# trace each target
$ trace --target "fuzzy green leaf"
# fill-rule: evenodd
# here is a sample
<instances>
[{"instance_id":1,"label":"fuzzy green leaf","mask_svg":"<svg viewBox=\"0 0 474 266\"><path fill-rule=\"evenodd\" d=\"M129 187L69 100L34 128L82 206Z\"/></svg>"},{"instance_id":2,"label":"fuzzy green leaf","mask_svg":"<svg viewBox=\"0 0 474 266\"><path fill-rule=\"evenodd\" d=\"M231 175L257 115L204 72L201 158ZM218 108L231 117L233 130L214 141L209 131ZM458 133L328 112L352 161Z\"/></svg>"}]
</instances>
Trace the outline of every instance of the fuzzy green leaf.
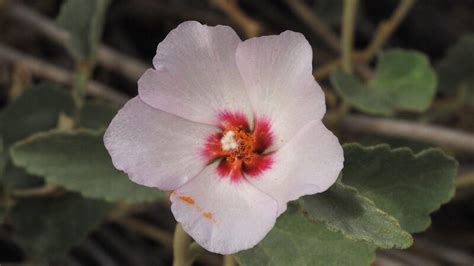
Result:
<instances>
[{"instance_id":1,"label":"fuzzy green leaf","mask_svg":"<svg viewBox=\"0 0 474 266\"><path fill-rule=\"evenodd\" d=\"M3 138L0 131L0 180L2 176L3 176L7 162L7 157L6 152L4 148L3 142Z\"/></svg>"},{"instance_id":2,"label":"fuzzy green leaf","mask_svg":"<svg viewBox=\"0 0 474 266\"><path fill-rule=\"evenodd\" d=\"M24 189L28 188L37 187L44 185L44 180L36 176L29 175L24 169L14 166L10 161L5 168L5 173L0 179L1 182L4 187L5 191L11 192L16 189Z\"/></svg>"},{"instance_id":3,"label":"fuzzy green leaf","mask_svg":"<svg viewBox=\"0 0 474 266\"><path fill-rule=\"evenodd\" d=\"M80 121L79 123L80 127L99 130L104 129L108 126L112 119L118 111L118 107L110 104L97 101L87 101L84 105L81 111L80 117Z\"/></svg>"},{"instance_id":4,"label":"fuzzy green leaf","mask_svg":"<svg viewBox=\"0 0 474 266\"><path fill-rule=\"evenodd\" d=\"M300 203L311 220L325 222L330 230L341 232L349 239L364 240L377 246L383 248L408 248L412 243L412 239L410 234L401 228L397 220L376 207L372 201L358 194L357 190L338 182L325 192L300 198Z\"/></svg>"},{"instance_id":5,"label":"fuzzy green leaf","mask_svg":"<svg viewBox=\"0 0 474 266\"><path fill-rule=\"evenodd\" d=\"M16 141L26 138L35 133L56 128L59 114L64 113L71 116L74 112L74 103L71 96L68 94L66 89L58 87L54 85L45 83L45 84L33 86L28 88L14 101L5 108L0 115L0 131L3 138L3 151L5 167L4 175L0 175L0 181L7 192L17 188L26 188L44 184L42 180L36 177L29 175L21 169L13 166L9 160L7 150Z\"/></svg>"},{"instance_id":6,"label":"fuzzy green leaf","mask_svg":"<svg viewBox=\"0 0 474 266\"><path fill-rule=\"evenodd\" d=\"M131 203L154 201L162 197L163 193L153 188L141 186L130 181L125 174L115 169L104 146L101 134L87 130L79 130L71 132L54 131L36 134L26 140L18 142L11 148L10 152L13 162L17 165L23 167L30 173L44 177L49 182L63 186L67 189L79 192L86 197L116 201L121 200Z\"/></svg>"},{"instance_id":7,"label":"fuzzy green leaf","mask_svg":"<svg viewBox=\"0 0 474 266\"><path fill-rule=\"evenodd\" d=\"M90 231L97 227L109 210L110 205L102 201L86 199L77 194L68 193L59 198L51 197L27 199L18 200L12 209L10 214L14 229L14 238L26 252L29 257L41 261L46 261L52 258L58 258L64 255L71 247L80 243Z\"/></svg>"},{"instance_id":8,"label":"fuzzy green leaf","mask_svg":"<svg viewBox=\"0 0 474 266\"><path fill-rule=\"evenodd\" d=\"M363 242L358 242L344 238L340 233L329 231L323 223L312 223L300 212L293 206L289 206L288 210L279 218L275 226L272 230L258 245L251 249L237 253L235 256L236 260L243 266L258 266L269 265L276 266L297 265L301 266L326 265L368 265L373 261L375 248L374 246Z\"/></svg>"},{"instance_id":9,"label":"fuzzy green leaf","mask_svg":"<svg viewBox=\"0 0 474 266\"><path fill-rule=\"evenodd\" d=\"M416 154L408 148L390 149L389 145L381 145L369 147L364 147L358 144L348 144L344 146L345 159L342 177L342 182L357 189L360 194L372 200L375 205L398 220L402 228L411 233L423 231L430 225L430 218L429 214L451 199L454 194L454 180L457 170L457 162L438 149L428 149Z\"/></svg>"},{"instance_id":10,"label":"fuzzy green leaf","mask_svg":"<svg viewBox=\"0 0 474 266\"><path fill-rule=\"evenodd\" d=\"M4 207L5 206L1 206L0 204L0 226L4 221L5 215L5 211L6 211Z\"/></svg>"},{"instance_id":11,"label":"fuzzy green leaf","mask_svg":"<svg viewBox=\"0 0 474 266\"><path fill-rule=\"evenodd\" d=\"M103 26L105 19L106 10L110 2L109 0L66 0L61 9L57 19L59 25L70 33L70 38L67 47L72 56L79 62L86 61L94 61L97 53L97 49L100 41L103 30Z\"/></svg>"},{"instance_id":12,"label":"fuzzy green leaf","mask_svg":"<svg viewBox=\"0 0 474 266\"><path fill-rule=\"evenodd\" d=\"M27 89L12 103L3 110L0 117L0 123L4 144L4 148L8 149L10 145L17 141L25 138L36 132L49 130L56 127L59 114L64 113L68 115L72 115L74 111L74 103L71 97L65 89L49 84L43 84L37 86L31 87Z\"/></svg>"},{"instance_id":13,"label":"fuzzy green leaf","mask_svg":"<svg viewBox=\"0 0 474 266\"><path fill-rule=\"evenodd\" d=\"M415 51L393 50L388 52L381 54L378 60L375 76L368 84L364 84L353 76L347 74L340 70L334 71L331 75L331 83L339 94L348 102L360 110L371 114L392 115L397 111L406 111L421 112L426 110L430 105L434 96L437 82L435 73L430 64L428 58L423 54Z\"/></svg>"},{"instance_id":14,"label":"fuzzy green leaf","mask_svg":"<svg viewBox=\"0 0 474 266\"><path fill-rule=\"evenodd\" d=\"M466 96L464 98L467 104L474 107L474 34L472 33L466 35L459 39L455 45L449 49L446 55L437 66L437 69L439 77L439 89L449 94L454 94L459 92L457 91L464 88Z\"/></svg>"}]
</instances>

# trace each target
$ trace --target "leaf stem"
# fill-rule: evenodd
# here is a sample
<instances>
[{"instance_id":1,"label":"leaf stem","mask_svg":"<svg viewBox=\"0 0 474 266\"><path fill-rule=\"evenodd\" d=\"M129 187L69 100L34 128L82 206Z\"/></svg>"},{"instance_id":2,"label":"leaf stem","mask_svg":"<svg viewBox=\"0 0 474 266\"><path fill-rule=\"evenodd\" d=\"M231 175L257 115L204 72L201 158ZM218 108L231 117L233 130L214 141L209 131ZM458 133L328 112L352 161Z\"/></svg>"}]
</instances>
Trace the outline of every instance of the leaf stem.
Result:
<instances>
[{"instance_id":1,"label":"leaf stem","mask_svg":"<svg viewBox=\"0 0 474 266\"><path fill-rule=\"evenodd\" d=\"M80 114L78 110L82 109L83 103L84 105L85 92L88 80L89 80L91 72L90 64L83 62L77 64L73 82L73 93L72 91L74 101L76 107L77 115ZM77 116L76 119L78 118Z\"/></svg>"},{"instance_id":2,"label":"leaf stem","mask_svg":"<svg viewBox=\"0 0 474 266\"><path fill-rule=\"evenodd\" d=\"M370 61L382 47L400 24L403 20L408 12L414 4L415 0L401 0L400 4L399 4L389 20L383 21L379 24L373 37L368 47L362 52L361 57L364 61Z\"/></svg>"},{"instance_id":3,"label":"leaf stem","mask_svg":"<svg viewBox=\"0 0 474 266\"><path fill-rule=\"evenodd\" d=\"M177 223L174 235L173 245L173 249L174 257L173 266L188 266L192 263L189 259L189 253L191 242L192 241L190 237L183 229L180 223Z\"/></svg>"},{"instance_id":4,"label":"leaf stem","mask_svg":"<svg viewBox=\"0 0 474 266\"><path fill-rule=\"evenodd\" d=\"M223 260L223 266L236 266L236 263L232 255L224 255Z\"/></svg>"},{"instance_id":5,"label":"leaf stem","mask_svg":"<svg viewBox=\"0 0 474 266\"><path fill-rule=\"evenodd\" d=\"M342 21L342 37L341 41L342 53L342 66L344 71L348 73L352 73L352 58L351 58L353 43L354 36L355 22L357 8L358 0L344 0L343 16Z\"/></svg>"},{"instance_id":6,"label":"leaf stem","mask_svg":"<svg viewBox=\"0 0 474 266\"><path fill-rule=\"evenodd\" d=\"M401 23L408 13L412 7L415 1L413 0L401 0L400 4L398 5L396 9L388 20L383 21L378 25L373 37L370 43L363 51L359 51L352 53L351 57L353 61L362 62L367 62L371 60L383 46L392 35ZM314 72L315 77L318 79L326 78L333 70L343 64L342 60L339 58L324 65L320 67L316 70Z\"/></svg>"}]
</instances>

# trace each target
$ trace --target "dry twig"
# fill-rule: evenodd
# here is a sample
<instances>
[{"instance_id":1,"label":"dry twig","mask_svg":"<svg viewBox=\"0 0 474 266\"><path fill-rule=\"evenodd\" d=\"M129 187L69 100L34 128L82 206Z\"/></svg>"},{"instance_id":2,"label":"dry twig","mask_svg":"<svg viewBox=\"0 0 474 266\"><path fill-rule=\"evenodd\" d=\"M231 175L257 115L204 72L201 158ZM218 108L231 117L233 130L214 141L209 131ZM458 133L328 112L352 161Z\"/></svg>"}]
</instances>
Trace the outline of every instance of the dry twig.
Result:
<instances>
[{"instance_id":1,"label":"dry twig","mask_svg":"<svg viewBox=\"0 0 474 266\"><path fill-rule=\"evenodd\" d=\"M262 31L260 23L250 17L241 10L237 4L235 0L210 0L211 3L227 14L232 21L241 27L244 32L246 37L249 38L258 36Z\"/></svg>"},{"instance_id":2,"label":"dry twig","mask_svg":"<svg viewBox=\"0 0 474 266\"><path fill-rule=\"evenodd\" d=\"M323 40L328 44L332 51L337 54L341 54L340 40L336 34L323 22L300 0L286 0L287 5L292 9L294 13L298 15L307 26L316 34L322 37ZM367 65L359 65L354 67L358 74L365 78L368 78L372 76L372 72ZM316 69L313 73L317 79L323 78L327 76L321 76L320 71L326 68L325 65L321 68Z\"/></svg>"},{"instance_id":3,"label":"dry twig","mask_svg":"<svg viewBox=\"0 0 474 266\"><path fill-rule=\"evenodd\" d=\"M409 11L414 4L414 0L401 0L400 4L389 19L381 22L378 26L372 39L370 43L365 50L358 52L352 53L352 60L359 62L368 62L372 60L377 53L379 51L392 35L406 16ZM317 79L321 79L327 77L335 68L340 67L342 63L342 59L337 59L326 64L322 66L315 70L313 74Z\"/></svg>"},{"instance_id":4,"label":"dry twig","mask_svg":"<svg viewBox=\"0 0 474 266\"><path fill-rule=\"evenodd\" d=\"M65 84L70 84L73 78L72 73L49 63L33 57L22 53L0 43L0 60L4 60L12 63L16 63L20 62L34 75L51 80L58 83ZM128 99L127 96L111 88L94 81L90 81L87 86L87 92L91 95L112 101L121 104L125 103Z\"/></svg>"},{"instance_id":5,"label":"dry twig","mask_svg":"<svg viewBox=\"0 0 474 266\"><path fill-rule=\"evenodd\" d=\"M173 245L173 234L158 227L136 218L131 217L128 217L115 220L114 221L121 225L125 226L135 232L150 238L156 241L161 244L168 249L172 249ZM214 256L209 253L204 253L197 259L205 263L205 265L220 265L220 261L218 257Z\"/></svg>"},{"instance_id":6,"label":"dry twig","mask_svg":"<svg viewBox=\"0 0 474 266\"><path fill-rule=\"evenodd\" d=\"M65 46L69 39L69 33L66 31L60 28L52 21L26 6L18 3L11 3L6 10L7 14L14 18L26 23L30 26L38 30L50 39L64 46ZM143 73L147 69L147 65L133 58L123 54L111 48L101 44L99 48L97 57L99 63L103 65L107 68L122 74L130 80L137 80Z\"/></svg>"},{"instance_id":7,"label":"dry twig","mask_svg":"<svg viewBox=\"0 0 474 266\"><path fill-rule=\"evenodd\" d=\"M139 233L148 237L158 242L166 247L171 248L173 244L173 235L169 232L136 218L130 217L123 218L117 219L113 221L116 222L131 229L135 232Z\"/></svg>"},{"instance_id":8,"label":"dry twig","mask_svg":"<svg viewBox=\"0 0 474 266\"><path fill-rule=\"evenodd\" d=\"M323 22L300 0L286 0L287 4L294 13L298 15L305 24L316 34L322 37L334 53L340 53L340 41L336 34L332 32L332 30Z\"/></svg>"},{"instance_id":9,"label":"dry twig","mask_svg":"<svg viewBox=\"0 0 474 266\"><path fill-rule=\"evenodd\" d=\"M348 115L342 119L340 124L343 129L350 131L369 133L373 133L385 135L401 137L410 139L435 143L450 148L467 152L474 153L474 136L468 133L443 127L430 125L426 125L414 122L391 119L370 117L362 115Z\"/></svg>"}]
</instances>

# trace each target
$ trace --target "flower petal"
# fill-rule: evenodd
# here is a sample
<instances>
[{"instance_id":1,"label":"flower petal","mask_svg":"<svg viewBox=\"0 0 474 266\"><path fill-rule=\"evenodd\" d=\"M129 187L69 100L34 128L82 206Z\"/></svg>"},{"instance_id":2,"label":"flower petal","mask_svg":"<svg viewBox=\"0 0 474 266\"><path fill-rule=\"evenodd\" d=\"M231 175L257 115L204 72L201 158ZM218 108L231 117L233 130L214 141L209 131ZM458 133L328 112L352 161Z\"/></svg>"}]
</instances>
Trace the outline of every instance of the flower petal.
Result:
<instances>
[{"instance_id":1,"label":"flower petal","mask_svg":"<svg viewBox=\"0 0 474 266\"><path fill-rule=\"evenodd\" d=\"M276 149L293 136L305 125L313 120L320 120L325 112L325 103L324 94L312 75L312 48L302 34L289 31L285 31L279 35L267 36L249 39L239 44L236 54L236 61L249 95L257 119L263 116L270 121L273 132L276 138L271 149Z\"/></svg>"},{"instance_id":2,"label":"flower petal","mask_svg":"<svg viewBox=\"0 0 474 266\"><path fill-rule=\"evenodd\" d=\"M151 107L141 101L139 97L135 97L125 104L112 121L107 130L104 137L104 143L110 154L115 167L127 173L131 180L139 184L164 190L172 190L183 184L203 170L207 163L207 159L201 154L207 136L214 134L218 129L210 126L189 121Z\"/></svg>"},{"instance_id":3,"label":"flower petal","mask_svg":"<svg viewBox=\"0 0 474 266\"><path fill-rule=\"evenodd\" d=\"M336 136L323 125L321 121L313 121L302 129L288 142L280 149L272 155L273 162L272 168L265 171L259 176L255 177L246 176L247 180L261 190L276 199L279 203L279 214L283 213L286 209L286 202L297 199L301 196L325 191L334 183L343 167L344 156L342 148Z\"/></svg>"},{"instance_id":4,"label":"flower petal","mask_svg":"<svg viewBox=\"0 0 474 266\"><path fill-rule=\"evenodd\" d=\"M231 254L255 246L271 229L276 221L278 207L276 201L253 186L243 179L239 182L231 181L230 177L220 177L216 171L217 162L205 168L199 175L175 191L171 196L172 205L171 209L177 221L181 223L185 231L192 236L196 242L209 251L224 254Z\"/></svg>"},{"instance_id":5,"label":"flower petal","mask_svg":"<svg viewBox=\"0 0 474 266\"><path fill-rule=\"evenodd\" d=\"M235 62L235 53L237 46L241 41L232 28L220 25L214 27L206 26L194 21L189 21L181 24L169 33L167 37L158 45L157 53L153 60L155 69L150 69L145 72L138 82L139 86L139 95L142 100L151 106L192 121L216 125L219 114L224 111L244 113L250 119L252 114L249 100L241 78Z\"/></svg>"}]
</instances>

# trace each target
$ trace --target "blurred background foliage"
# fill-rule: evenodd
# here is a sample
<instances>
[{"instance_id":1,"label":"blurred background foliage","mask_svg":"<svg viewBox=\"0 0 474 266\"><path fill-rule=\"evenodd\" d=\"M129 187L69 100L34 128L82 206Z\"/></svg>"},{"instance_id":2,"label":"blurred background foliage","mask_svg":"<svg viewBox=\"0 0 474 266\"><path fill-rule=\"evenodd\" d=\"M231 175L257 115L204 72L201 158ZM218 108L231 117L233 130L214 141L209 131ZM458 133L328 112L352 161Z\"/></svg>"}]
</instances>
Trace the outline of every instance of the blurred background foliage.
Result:
<instances>
[{"instance_id":1,"label":"blurred background foliage","mask_svg":"<svg viewBox=\"0 0 474 266\"><path fill-rule=\"evenodd\" d=\"M293 206L277 223L275 231L256 248L236 255L238 262L244 265L279 264L283 265L342 264L370 264L376 246L406 248L410 240L394 232L387 240L363 230L357 231L340 222L347 213L334 214L327 204L339 200L338 205L347 208L347 201L355 202L370 211L377 207L399 220L403 229L411 233L423 231L431 222L427 215L453 196L449 178L455 175L456 193L452 201L432 215L432 226L428 231L414 235L414 245L405 250L377 250L375 265L401 264L418 265L472 264L474 260L474 90L474 2L467 0L383 0L360 0L355 13L354 42L348 51L343 31L343 0L220 0L198 1L188 0L32 1L0 0L0 102L2 109L0 116L0 190L0 262L47 262L80 265L170 265L172 260L172 233L174 222L164 193L132 184L124 174L114 169L102 143L102 133L120 106L137 92L136 80L150 66L158 43L183 20L196 20L209 25L223 24L232 26L243 39L261 35L276 34L288 29L303 33L313 47L315 76L325 92L328 109L325 122L343 142L359 142L365 145L390 144L367 148L356 145L345 146L346 160L343 181L346 185L336 186L327 193L301 200L308 217L319 222L310 224ZM370 190L377 184L378 175L370 175L384 168L384 178L398 188L389 198ZM374 221L373 216L363 216L354 222L393 232L393 224ZM220 265L222 257L206 253L197 260L196 265ZM403 189L404 182L429 189L426 193ZM457 174L455 162L431 147L440 147L460 162ZM353 239L371 239L370 244L347 241L342 234ZM425 182L423 173L428 173L434 182ZM366 186L357 181L357 177L366 178ZM286 242L300 243L288 248ZM403 205L402 210L390 208ZM322 225L322 220L331 230Z\"/></svg>"}]
</instances>

